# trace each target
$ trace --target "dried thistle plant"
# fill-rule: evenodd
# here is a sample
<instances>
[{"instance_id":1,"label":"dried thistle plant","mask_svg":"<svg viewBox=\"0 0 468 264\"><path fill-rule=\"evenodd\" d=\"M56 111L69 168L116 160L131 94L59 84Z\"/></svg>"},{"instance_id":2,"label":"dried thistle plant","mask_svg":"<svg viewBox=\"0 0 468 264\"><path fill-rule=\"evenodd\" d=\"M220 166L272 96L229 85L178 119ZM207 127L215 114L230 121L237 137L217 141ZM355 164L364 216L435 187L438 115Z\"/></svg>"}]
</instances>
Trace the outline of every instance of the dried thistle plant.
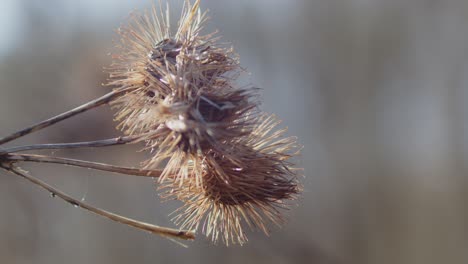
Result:
<instances>
[{"instance_id":1,"label":"dried thistle plant","mask_svg":"<svg viewBox=\"0 0 468 264\"><path fill-rule=\"evenodd\" d=\"M117 109L116 119L125 136L89 142L29 145L0 150L0 168L22 177L70 203L115 221L171 238L194 239L193 231L200 229L215 242L221 241L226 244L244 244L247 240L245 228L259 229L268 235L270 222L279 226L284 222L281 210L287 208L290 201L295 199L301 189L297 177L298 170L290 160L300 152L294 137L285 137L286 130L278 128L279 122L274 116L263 113L259 109L259 96L256 88L238 86L237 79L242 72L238 57L229 46L219 44L219 39L215 33L203 35L201 31L206 20L206 13L201 13L198 0L192 4L186 0L176 31L171 31L168 7L164 10L153 5L152 9L142 14L134 14L126 27L121 27L118 32L120 36L119 53L113 56L114 62L108 69L110 76L108 84L114 90L110 93L76 108L0 139L0 145L107 103ZM17 167L19 162L33 162L62 164L139 176L158 177L157 184L163 200L179 200L183 205L175 212L174 221L180 228L188 231L159 227L120 216L85 204L50 186ZM102 147L145 142L144 149L151 151L151 158L141 163L141 168L130 168L87 161L32 154L18 154L23 151L71 148Z\"/></svg>"}]
</instances>

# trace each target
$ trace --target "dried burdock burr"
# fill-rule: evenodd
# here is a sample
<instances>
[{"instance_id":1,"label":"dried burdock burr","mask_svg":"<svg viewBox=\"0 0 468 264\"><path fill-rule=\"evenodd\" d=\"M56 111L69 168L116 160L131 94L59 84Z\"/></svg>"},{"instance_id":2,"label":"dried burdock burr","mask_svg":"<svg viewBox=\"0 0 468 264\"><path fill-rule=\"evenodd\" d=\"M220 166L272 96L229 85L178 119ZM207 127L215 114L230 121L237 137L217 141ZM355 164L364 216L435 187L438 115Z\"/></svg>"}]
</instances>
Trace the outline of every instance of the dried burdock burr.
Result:
<instances>
[{"instance_id":1,"label":"dried burdock burr","mask_svg":"<svg viewBox=\"0 0 468 264\"><path fill-rule=\"evenodd\" d=\"M296 154L297 147L294 138L283 138L284 130L277 130L276 118L261 113L258 108L259 103L257 89L248 86L240 88L236 82L241 70L238 57L231 49L218 44L214 34L202 35L201 31L206 15L200 11L198 0L192 6L186 0L177 31L172 35L169 25L168 12L158 12L155 8L150 12L132 17L129 26L120 30L122 52L111 70L111 84L120 88L135 87L132 91L114 100L113 104L118 110L116 117L121 122L120 127L128 135L140 137L152 151L152 157L144 163L146 168L157 168L166 163L158 181L164 198L181 200L184 204L174 221L183 228L196 229L202 226L203 232L215 241L222 241L226 244L242 244L247 240L243 225L261 229L268 234L268 221L280 225L283 218L279 209L286 205L285 201L293 199L299 191L296 174L289 159Z\"/></svg>"},{"instance_id":2,"label":"dried burdock burr","mask_svg":"<svg viewBox=\"0 0 468 264\"><path fill-rule=\"evenodd\" d=\"M241 158L239 164L234 163L216 150L207 151L202 160L196 161L197 169L201 169L203 176L201 186L195 182L197 178L192 178L181 186L168 179L161 184L162 194L163 199L176 199L181 201L185 204L175 212L174 221L182 228L197 229L202 225L202 231L215 242L220 240L226 244L242 244L248 241L243 227L258 228L268 234L268 221L280 226L283 221L281 210L288 206L287 200L294 200L300 189L297 177L297 170L290 161L290 158L298 154L299 148L294 137L284 137L285 129L275 130L279 123L274 116L263 115L259 119L259 123L250 135L227 142L229 151L237 153Z\"/></svg>"},{"instance_id":3,"label":"dried burdock burr","mask_svg":"<svg viewBox=\"0 0 468 264\"><path fill-rule=\"evenodd\" d=\"M258 100L257 89L250 87L237 87L236 80L241 71L237 56L231 49L218 44L214 34L202 35L200 31L205 20L205 14L200 11L198 0L192 5L187 1L184 6L178 28L173 34L170 30L168 12L157 11L155 7L149 12L132 16L128 26L118 30L121 37L119 48L120 54L114 56L115 60L109 70L111 78L109 84L119 89L132 88L126 95L117 98L112 102L117 110L116 119L120 121L119 127L128 135L139 136L153 152L152 158L145 163L147 168L156 168L167 160L171 165L166 167L161 176L162 181L170 174L176 174L175 179L180 182L194 175L200 177L199 169L187 170L188 162L199 159L205 151L213 149L223 152L224 142L241 136L249 135L256 121L252 112L257 111Z\"/></svg>"}]
</instances>

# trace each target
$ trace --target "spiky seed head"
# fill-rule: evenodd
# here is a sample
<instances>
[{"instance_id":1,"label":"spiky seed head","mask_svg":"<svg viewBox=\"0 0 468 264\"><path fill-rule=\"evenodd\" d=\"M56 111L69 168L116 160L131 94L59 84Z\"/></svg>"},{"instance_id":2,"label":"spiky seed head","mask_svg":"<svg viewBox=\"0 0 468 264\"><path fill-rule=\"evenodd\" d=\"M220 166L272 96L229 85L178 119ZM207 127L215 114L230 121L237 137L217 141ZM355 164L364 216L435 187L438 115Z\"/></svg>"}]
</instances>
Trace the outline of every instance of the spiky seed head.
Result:
<instances>
[{"instance_id":1,"label":"spiky seed head","mask_svg":"<svg viewBox=\"0 0 468 264\"><path fill-rule=\"evenodd\" d=\"M160 188L164 190L161 195L165 199L176 199L181 201L185 204L176 211L175 222L182 228L197 229L201 228L203 233L211 238L215 242L220 240L226 244L242 244L247 241L245 226L259 229L268 234L268 223L271 222L277 225L281 225L283 221L281 209L287 207L288 203L286 201L294 199L300 190L297 178L297 171L289 159L298 153L298 148L295 138L291 137L287 138L283 137L285 130L274 130L278 122L273 116L262 116L259 124L250 135L227 143L231 152L236 152L242 157L239 164L235 164L232 160L214 150L207 151L201 160L194 164L202 173L202 185L194 182L197 178L191 177L181 185L167 179Z\"/></svg>"},{"instance_id":2,"label":"spiky seed head","mask_svg":"<svg viewBox=\"0 0 468 264\"><path fill-rule=\"evenodd\" d=\"M109 85L130 91L112 102L117 109L116 119L120 121L119 127L127 134L138 136L154 154L145 163L146 167L156 167L167 161L159 181L163 198L181 200L184 204L178 211L175 222L184 228L201 228L204 233L215 241L222 241L227 244L236 243L242 244L247 240L244 227L258 228L267 233L269 222L281 224L283 220L280 209L287 207L287 201L293 199L300 190L296 173L290 158L297 154L297 146L294 138L284 138L285 130L277 129L278 121L272 116L260 115L258 109L257 90L250 87L239 88L235 81L241 72L238 57L231 49L218 44L214 34L201 35L200 31L207 16L200 11L198 0L192 5L186 0L176 33L172 33L169 26L168 9L164 12L155 8L142 15L135 14L127 27L122 27L119 32L121 36L120 55L114 56L115 60L111 68Z\"/></svg>"},{"instance_id":3,"label":"spiky seed head","mask_svg":"<svg viewBox=\"0 0 468 264\"><path fill-rule=\"evenodd\" d=\"M190 163L205 151L212 149L222 152L222 142L249 134L255 122L251 117L258 104L256 89L250 87L240 88L236 86L235 81L241 71L237 55L229 48L216 44L217 39L214 34L204 35L200 34L206 15L200 11L198 0L192 5L186 0L179 22L179 26L174 34L170 31L169 11L162 12L153 7L152 11L141 15L135 14L127 27L122 27L119 32L121 36L120 55L115 57L115 61L110 70L111 76L110 84L118 89L131 88L130 92L114 100L113 104L118 110L115 118L121 122L119 126L126 134L139 136L154 153L153 157L145 163L146 167L157 167L164 161L170 159L169 163L181 165L178 179L186 179L188 175L184 169L183 163ZM170 173L166 169L161 178L163 179Z\"/></svg>"}]
</instances>

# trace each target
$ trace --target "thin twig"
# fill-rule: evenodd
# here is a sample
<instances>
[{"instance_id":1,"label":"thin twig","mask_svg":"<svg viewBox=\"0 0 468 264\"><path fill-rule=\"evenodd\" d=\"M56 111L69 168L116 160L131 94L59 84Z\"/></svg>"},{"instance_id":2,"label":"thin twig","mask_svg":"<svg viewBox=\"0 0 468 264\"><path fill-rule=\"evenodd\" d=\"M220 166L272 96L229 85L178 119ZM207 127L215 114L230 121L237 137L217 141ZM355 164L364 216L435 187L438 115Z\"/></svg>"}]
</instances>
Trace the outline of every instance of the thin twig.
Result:
<instances>
[{"instance_id":1,"label":"thin twig","mask_svg":"<svg viewBox=\"0 0 468 264\"><path fill-rule=\"evenodd\" d=\"M116 97L128 91L128 89L122 89L120 90L115 90L103 96L70 110L48 119L16 132L6 137L0 138L0 145L4 144L11 141L47 127L71 117L107 103Z\"/></svg>"},{"instance_id":2,"label":"thin twig","mask_svg":"<svg viewBox=\"0 0 468 264\"><path fill-rule=\"evenodd\" d=\"M44 189L51 193L54 197L58 197L62 199L75 207L79 207L116 222L120 223L155 234L156 234L171 238L177 238L187 240L193 240L195 237L192 231L183 230L179 230L168 228L162 227L139 221L125 217L94 207L75 199L63 192L34 177L29 175L25 172L20 170L19 168L11 167L6 167L3 164L3 168L12 173L23 178Z\"/></svg>"},{"instance_id":3,"label":"thin twig","mask_svg":"<svg viewBox=\"0 0 468 264\"><path fill-rule=\"evenodd\" d=\"M109 146L120 145L130 143L140 138L136 136L126 136L124 137L120 137L108 139L92 141L84 142L66 143L44 144L38 144L22 146L14 147L7 149L1 149L0 153L10 153L26 151L35 150L60 149L86 148L91 147L105 147Z\"/></svg>"},{"instance_id":4,"label":"thin twig","mask_svg":"<svg viewBox=\"0 0 468 264\"><path fill-rule=\"evenodd\" d=\"M47 156L43 155L25 154L8 154L2 156L2 161L9 163L14 163L22 161L26 162L49 163L66 165L85 168L116 173L124 174L128 175L150 177L159 177L161 173L161 170L147 170L135 168L123 167L111 165L107 164L81 160L58 157Z\"/></svg>"}]
</instances>

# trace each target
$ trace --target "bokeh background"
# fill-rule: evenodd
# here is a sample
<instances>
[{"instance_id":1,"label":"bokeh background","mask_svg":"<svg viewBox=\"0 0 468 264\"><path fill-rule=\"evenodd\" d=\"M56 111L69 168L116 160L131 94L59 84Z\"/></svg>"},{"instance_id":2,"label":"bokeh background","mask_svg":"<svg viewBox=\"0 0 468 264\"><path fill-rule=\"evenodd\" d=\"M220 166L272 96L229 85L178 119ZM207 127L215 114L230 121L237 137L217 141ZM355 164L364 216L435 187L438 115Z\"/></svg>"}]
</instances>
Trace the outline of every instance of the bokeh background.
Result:
<instances>
[{"instance_id":1,"label":"bokeh background","mask_svg":"<svg viewBox=\"0 0 468 264\"><path fill-rule=\"evenodd\" d=\"M263 89L263 109L277 114L289 128L289 134L298 136L304 147L299 163L305 168L304 193L297 206L287 213L290 222L281 229L276 229L269 238L259 233L251 232L249 243L242 247L214 246L201 236L186 249L168 240L111 222L73 207L19 178L0 171L0 263L250 263L425 263L467 263L468 259L468 133L468 0L290 0L258 0L254 1L202 0L202 8L211 10L208 30L218 28L224 40L232 43L241 57L241 64L252 73L247 80ZM30 124L66 110L106 93L104 67L109 64L117 27L126 20L131 10L150 7L151 1L115 0L87 0L73 1L51 0L1 0L0 8L0 134L5 135ZM161 203L150 180L57 166L27 164L26 168L42 179L91 204L155 224L173 226L168 215L178 204ZM16 144L77 141L107 138L118 134L112 121L112 110L104 107L20 140ZM93 150L55 151L54 155L101 161L132 166L144 157L135 146ZM175 16L179 12L182 0L171 1Z\"/></svg>"}]
</instances>

